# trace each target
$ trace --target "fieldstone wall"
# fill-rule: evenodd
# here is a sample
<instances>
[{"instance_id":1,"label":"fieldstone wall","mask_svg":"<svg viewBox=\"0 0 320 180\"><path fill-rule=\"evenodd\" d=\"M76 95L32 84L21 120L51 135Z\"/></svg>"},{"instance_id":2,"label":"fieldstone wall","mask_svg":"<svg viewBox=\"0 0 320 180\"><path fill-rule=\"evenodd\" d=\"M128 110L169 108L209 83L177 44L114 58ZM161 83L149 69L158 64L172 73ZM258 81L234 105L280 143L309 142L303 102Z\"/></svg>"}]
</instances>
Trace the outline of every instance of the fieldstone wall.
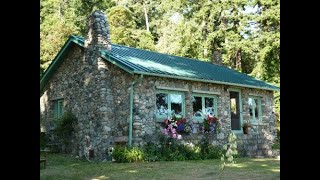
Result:
<instances>
[{"instance_id":1,"label":"fieldstone wall","mask_svg":"<svg viewBox=\"0 0 320 180\"><path fill-rule=\"evenodd\" d=\"M252 157L269 157L278 155L274 153L271 148L276 136L275 119L273 109L273 93L270 91L259 90L249 89L243 89L242 92L243 100L242 104L243 110L243 120L249 123L250 116L249 112L248 99L249 94L258 95L256 96L261 96L262 116L262 122L257 124L252 124L252 126L249 130L249 134L238 134L238 141L239 149L244 149L243 154Z\"/></svg>"},{"instance_id":2,"label":"fieldstone wall","mask_svg":"<svg viewBox=\"0 0 320 180\"><path fill-rule=\"evenodd\" d=\"M66 58L56 72L52 77L47 85L45 86L40 98L40 120L41 131L45 132L49 135L52 135L52 131L54 126L53 121L54 100L60 99L64 99L63 105L65 110L71 110L76 116L81 118L81 111L80 107L82 106L81 98L81 94L79 88L81 84L81 76L78 75L82 73L78 67L82 67L84 63L83 60L84 49L76 45L72 45L72 47ZM78 140L76 135L76 139L74 139L73 149L73 153L76 153L79 149ZM50 139L53 141L55 139Z\"/></svg>"},{"instance_id":3,"label":"fieldstone wall","mask_svg":"<svg viewBox=\"0 0 320 180\"><path fill-rule=\"evenodd\" d=\"M102 47L111 51L110 42L110 37L108 33L108 27L104 12L96 11L88 17L87 26L87 35L85 43L85 48L81 48L77 45L73 45L69 53L65 58L63 62L46 85L40 98L41 120L40 126L42 130L50 134L50 130L53 126L53 100L60 99L64 99L64 110L70 110L74 113L78 120L73 141L73 153L82 157L88 154L89 150L94 152L94 159L102 159L106 156L105 151L109 146L114 146L114 142L121 141L127 142L128 117L129 101L128 87L131 79L128 74L115 66L105 62L100 56L99 51Z\"/></svg>"},{"instance_id":4,"label":"fieldstone wall","mask_svg":"<svg viewBox=\"0 0 320 180\"><path fill-rule=\"evenodd\" d=\"M149 140L154 140L158 133L160 133L161 127L161 123L156 121L156 99L157 87L178 88L188 91L179 91L184 93L185 97L185 109L187 121L192 121L192 112L193 112L191 99L193 90L210 91L218 93L217 98L217 103L218 117L222 123L222 129L221 133L212 135L210 140L213 145L223 145L227 140L228 135L231 131L230 100L228 88L235 88L241 90L242 105L243 111L243 122L249 122L250 120L248 101L249 94L253 94L257 96L261 96L262 112L262 122L259 124L252 127L249 134L237 133L239 149L243 155L252 156L272 156L271 146L275 136L276 136L275 125L275 120L273 116L273 94L271 91L259 90L214 84L158 77L145 76L142 82L136 85L134 89L134 108L133 125L134 129L133 134L133 145L144 145ZM197 143L205 134L198 132L188 135L183 135L182 143ZM195 126L198 130L199 124L195 123Z\"/></svg>"}]
</instances>

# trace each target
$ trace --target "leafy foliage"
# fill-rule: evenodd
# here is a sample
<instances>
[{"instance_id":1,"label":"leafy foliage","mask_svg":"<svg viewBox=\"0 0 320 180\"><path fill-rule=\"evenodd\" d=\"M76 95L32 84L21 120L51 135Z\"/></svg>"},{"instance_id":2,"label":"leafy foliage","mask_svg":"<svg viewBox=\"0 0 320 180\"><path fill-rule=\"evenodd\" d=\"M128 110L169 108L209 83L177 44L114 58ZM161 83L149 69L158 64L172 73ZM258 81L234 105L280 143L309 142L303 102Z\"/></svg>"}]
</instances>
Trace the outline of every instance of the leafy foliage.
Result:
<instances>
[{"instance_id":1,"label":"leafy foliage","mask_svg":"<svg viewBox=\"0 0 320 180\"><path fill-rule=\"evenodd\" d=\"M55 121L56 127L54 130L54 134L58 139L58 140L63 146L67 152L70 151L70 147L69 146L71 142L72 137L74 130L75 123L77 122L77 119L74 114L70 111L66 111L62 116Z\"/></svg>"},{"instance_id":2,"label":"leafy foliage","mask_svg":"<svg viewBox=\"0 0 320 180\"><path fill-rule=\"evenodd\" d=\"M159 142L157 143L152 142L148 142L144 147L145 156L147 161L158 161L156 160L165 161L174 161L189 160L212 159L219 159L223 151L221 147L212 145L209 142L208 137L204 136L202 140L197 144L190 143L182 144L177 139L163 135L159 135Z\"/></svg>"},{"instance_id":3,"label":"leafy foliage","mask_svg":"<svg viewBox=\"0 0 320 180\"><path fill-rule=\"evenodd\" d=\"M144 153L140 148L136 147L128 148L124 146L116 146L112 154L113 158L117 161L116 162L122 163L127 162L134 162L143 161L144 159Z\"/></svg>"},{"instance_id":4,"label":"leafy foliage","mask_svg":"<svg viewBox=\"0 0 320 180\"><path fill-rule=\"evenodd\" d=\"M219 146L215 146L210 143L209 144L209 139L210 139L208 134L205 134L201 140L200 139L199 145L201 157L201 159L219 159L221 156L223 152L223 149Z\"/></svg>"},{"instance_id":5,"label":"leafy foliage","mask_svg":"<svg viewBox=\"0 0 320 180\"><path fill-rule=\"evenodd\" d=\"M40 132L40 148L42 149L46 147L47 143L48 139L47 141L47 136L45 132Z\"/></svg>"},{"instance_id":6,"label":"leafy foliage","mask_svg":"<svg viewBox=\"0 0 320 180\"><path fill-rule=\"evenodd\" d=\"M222 163L221 166L220 175L220 179L222 179L224 170L225 170L226 164L233 164L235 163L234 159L237 154L238 156L237 145L237 139L236 135L232 132L231 132L228 137L228 141L223 147L224 150L226 150L225 154L222 154L221 159ZM225 162L226 160L227 162L227 163Z\"/></svg>"}]
</instances>

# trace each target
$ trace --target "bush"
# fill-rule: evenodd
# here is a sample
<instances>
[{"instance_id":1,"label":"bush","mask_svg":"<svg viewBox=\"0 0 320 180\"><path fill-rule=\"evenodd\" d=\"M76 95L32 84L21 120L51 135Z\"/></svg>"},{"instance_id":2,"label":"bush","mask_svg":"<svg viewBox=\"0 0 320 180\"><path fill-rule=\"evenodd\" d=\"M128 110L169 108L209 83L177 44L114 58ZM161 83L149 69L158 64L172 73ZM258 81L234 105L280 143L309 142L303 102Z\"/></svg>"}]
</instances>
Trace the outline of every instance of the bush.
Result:
<instances>
[{"instance_id":1,"label":"bush","mask_svg":"<svg viewBox=\"0 0 320 180\"><path fill-rule=\"evenodd\" d=\"M207 149L207 154L205 154L203 155L203 159L219 159L221 156L223 152L223 149L221 147L217 146L209 145Z\"/></svg>"},{"instance_id":2,"label":"bush","mask_svg":"<svg viewBox=\"0 0 320 180\"><path fill-rule=\"evenodd\" d=\"M54 131L55 136L58 138L59 143L63 145L65 149L66 153L67 152L71 149L68 149L70 144L70 140L72 139L72 134L74 131L74 126L77 121L77 119L74 114L70 111L66 111L61 117L56 120L55 121L56 127Z\"/></svg>"},{"instance_id":3,"label":"bush","mask_svg":"<svg viewBox=\"0 0 320 180\"><path fill-rule=\"evenodd\" d=\"M141 148L136 147L130 148L123 146L116 146L112 154L113 158L118 162L131 162L144 161L142 160L149 161L178 161L189 160L212 159L219 159L223 153L222 147L218 146L211 145L209 142L209 137L205 137L200 141L198 145L188 144L180 144L178 140L174 138L165 136L160 134L158 144L151 141L147 142L147 144Z\"/></svg>"},{"instance_id":4,"label":"bush","mask_svg":"<svg viewBox=\"0 0 320 180\"><path fill-rule=\"evenodd\" d=\"M125 146L116 146L112 154L112 156L116 161L117 162L126 162L125 153L126 153L125 151L127 150Z\"/></svg>"},{"instance_id":5,"label":"bush","mask_svg":"<svg viewBox=\"0 0 320 180\"><path fill-rule=\"evenodd\" d=\"M280 149L280 143L277 142L272 145L272 149Z\"/></svg>"},{"instance_id":6,"label":"bush","mask_svg":"<svg viewBox=\"0 0 320 180\"><path fill-rule=\"evenodd\" d=\"M124 146L116 146L112 154L113 158L117 161L116 162L122 163L127 162L134 162L143 161L144 159L144 153L140 148L136 147L128 148Z\"/></svg>"},{"instance_id":7,"label":"bush","mask_svg":"<svg viewBox=\"0 0 320 180\"><path fill-rule=\"evenodd\" d=\"M185 145L184 148L185 155L187 160L199 160L201 159L200 148L201 147L197 146Z\"/></svg>"},{"instance_id":8,"label":"bush","mask_svg":"<svg viewBox=\"0 0 320 180\"><path fill-rule=\"evenodd\" d=\"M148 161L155 161L159 160L159 157L161 157L161 152L159 151L160 147L159 145L153 142L149 141L146 145L144 145L143 149L145 157L145 160Z\"/></svg>"},{"instance_id":9,"label":"bush","mask_svg":"<svg viewBox=\"0 0 320 180\"><path fill-rule=\"evenodd\" d=\"M162 160L169 161L186 160L186 159L183 155L184 148L183 145L179 144L176 138L169 137L162 135L160 135L159 141L160 141L161 148L160 149L160 155L159 159Z\"/></svg>"},{"instance_id":10,"label":"bush","mask_svg":"<svg viewBox=\"0 0 320 180\"><path fill-rule=\"evenodd\" d=\"M125 155L127 160L130 162L136 162L143 161L144 159L144 153L141 149L137 147L132 147L134 148L131 148L127 151Z\"/></svg>"},{"instance_id":11,"label":"bush","mask_svg":"<svg viewBox=\"0 0 320 180\"><path fill-rule=\"evenodd\" d=\"M40 132L40 148L43 149L46 147L47 143L47 136L45 132Z\"/></svg>"}]
</instances>

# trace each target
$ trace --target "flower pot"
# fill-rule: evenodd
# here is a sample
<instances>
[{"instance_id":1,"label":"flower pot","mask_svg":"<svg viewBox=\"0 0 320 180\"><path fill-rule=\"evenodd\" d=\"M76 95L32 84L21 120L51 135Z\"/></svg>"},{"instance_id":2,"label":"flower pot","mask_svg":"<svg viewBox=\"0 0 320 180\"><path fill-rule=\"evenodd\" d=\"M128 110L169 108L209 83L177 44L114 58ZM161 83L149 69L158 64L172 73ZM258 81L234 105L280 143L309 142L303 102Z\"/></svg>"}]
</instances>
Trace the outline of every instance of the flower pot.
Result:
<instances>
[{"instance_id":1,"label":"flower pot","mask_svg":"<svg viewBox=\"0 0 320 180\"><path fill-rule=\"evenodd\" d=\"M243 127L243 133L245 134L249 134L249 128L247 127Z\"/></svg>"}]
</instances>

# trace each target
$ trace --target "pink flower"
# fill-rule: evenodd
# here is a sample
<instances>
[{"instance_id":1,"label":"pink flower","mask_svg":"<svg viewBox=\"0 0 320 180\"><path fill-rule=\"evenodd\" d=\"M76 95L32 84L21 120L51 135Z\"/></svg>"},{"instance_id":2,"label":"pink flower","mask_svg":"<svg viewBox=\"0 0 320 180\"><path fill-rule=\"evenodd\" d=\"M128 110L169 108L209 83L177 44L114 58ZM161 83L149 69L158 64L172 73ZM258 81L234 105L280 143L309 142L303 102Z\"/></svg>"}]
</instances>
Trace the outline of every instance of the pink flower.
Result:
<instances>
[{"instance_id":1,"label":"pink flower","mask_svg":"<svg viewBox=\"0 0 320 180\"><path fill-rule=\"evenodd\" d=\"M174 135L176 133L176 129L174 128L172 128L171 131Z\"/></svg>"},{"instance_id":2,"label":"pink flower","mask_svg":"<svg viewBox=\"0 0 320 180\"><path fill-rule=\"evenodd\" d=\"M165 127L162 132L166 135L168 135L168 131Z\"/></svg>"},{"instance_id":3,"label":"pink flower","mask_svg":"<svg viewBox=\"0 0 320 180\"><path fill-rule=\"evenodd\" d=\"M172 136L173 138L177 138L177 134L174 133Z\"/></svg>"}]
</instances>

